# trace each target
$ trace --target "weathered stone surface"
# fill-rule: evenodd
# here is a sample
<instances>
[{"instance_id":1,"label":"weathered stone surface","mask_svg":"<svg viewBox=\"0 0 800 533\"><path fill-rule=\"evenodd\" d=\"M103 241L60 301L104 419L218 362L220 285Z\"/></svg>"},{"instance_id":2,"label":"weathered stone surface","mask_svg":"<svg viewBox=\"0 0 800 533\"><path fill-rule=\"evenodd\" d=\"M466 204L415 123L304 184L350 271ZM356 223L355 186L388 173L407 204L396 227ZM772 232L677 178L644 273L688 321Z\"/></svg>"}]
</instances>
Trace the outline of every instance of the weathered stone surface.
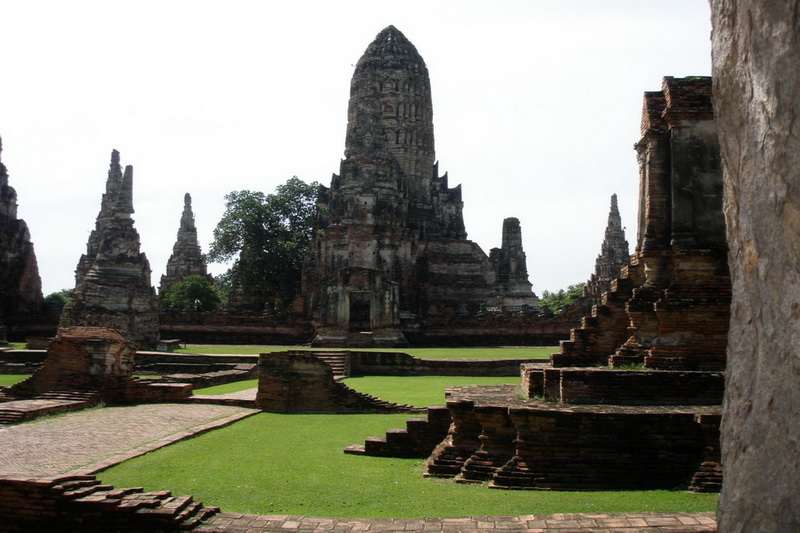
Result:
<instances>
[{"instance_id":1,"label":"weathered stone surface","mask_svg":"<svg viewBox=\"0 0 800 533\"><path fill-rule=\"evenodd\" d=\"M9 176L5 166L0 160L0 343L5 342L5 326L12 326L23 321L28 316L43 312L43 303L42 286L30 233L25 221L17 218L17 194L14 188L9 185ZM2 140L0 140L0 154L2 151Z\"/></svg>"},{"instance_id":2,"label":"weathered stone surface","mask_svg":"<svg viewBox=\"0 0 800 533\"><path fill-rule=\"evenodd\" d=\"M314 344L359 346L407 344L403 331L418 331L428 321L453 316L474 316L494 294L497 275L485 253L473 242L468 240L463 220L460 186L449 188L447 174L440 177L435 159L430 80L425 62L407 38L391 25L378 34L356 66L351 85L345 155L339 170L321 196L320 230L312 242L304 269L303 286L306 313L312 317L319 333ZM527 281L526 268L517 262L525 257L520 246L508 251L504 285L516 299L536 300Z\"/></svg>"},{"instance_id":3,"label":"weathered stone surface","mask_svg":"<svg viewBox=\"0 0 800 533\"><path fill-rule=\"evenodd\" d=\"M86 254L81 257L76 272L76 286L73 299L66 305L62 313L60 328L76 326L100 326L115 329L125 338L140 347L155 347L159 337L158 304L154 290L150 283L151 270L145 254L140 252L140 241L131 216L133 212L132 193L133 169L128 165L123 174L119 161L119 152L113 150L105 193L102 198L101 209L96 221L96 226L89 239Z\"/></svg>"},{"instance_id":4,"label":"weathered stone surface","mask_svg":"<svg viewBox=\"0 0 800 533\"><path fill-rule=\"evenodd\" d=\"M711 102L711 79L707 77L667 78L663 80L662 91L645 93L642 120L642 138L636 146L640 167L640 204L637 248L631 260L578 329L573 330L570 341L562 343L562 352L553 356L554 366L643 363L648 368L687 370L719 370L724 368L730 300L730 279L727 266L724 219L722 213L722 180L719 162L719 149Z\"/></svg>"},{"instance_id":5,"label":"weathered stone surface","mask_svg":"<svg viewBox=\"0 0 800 533\"><path fill-rule=\"evenodd\" d=\"M186 193L184 197L184 206L176 241L173 247L173 251L166 265L166 274L162 275L159 287L159 292L164 290L180 282L186 277L192 275L208 276L206 263L202 255L201 247L198 242L194 213L193 214L190 194Z\"/></svg>"},{"instance_id":6,"label":"weathered stone surface","mask_svg":"<svg viewBox=\"0 0 800 533\"><path fill-rule=\"evenodd\" d=\"M50 346L47 357L43 364L30 378L15 385L4 392L12 398L31 398L45 393L71 391L91 392L104 401L122 403L126 402L171 401L184 399L190 394L191 386L183 384L163 384L153 385L135 380L133 376L136 347L114 330L102 327L81 327L62 328Z\"/></svg>"},{"instance_id":7,"label":"weathered stone surface","mask_svg":"<svg viewBox=\"0 0 800 533\"><path fill-rule=\"evenodd\" d=\"M714 92L725 183L725 204L733 290L722 436L722 458L727 472L718 509L719 531L800 531L800 427L797 422L800 411L800 241L798 230L800 226L800 126L796 118L800 112L800 32L797 3L712 0Z\"/></svg>"},{"instance_id":8,"label":"weathered stone surface","mask_svg":"<svg viewBox=\"0 0 800 533\"><path fill-rule=\"evenodd\" d=\"M256 402L257 407L268 412L289 413L367 413L414 412L413 408L384 401L366 394L360 393L335 380L332 367L315 355L295 352L273 352L259 355L259 381Z\"/></svg>"}]
</instances>

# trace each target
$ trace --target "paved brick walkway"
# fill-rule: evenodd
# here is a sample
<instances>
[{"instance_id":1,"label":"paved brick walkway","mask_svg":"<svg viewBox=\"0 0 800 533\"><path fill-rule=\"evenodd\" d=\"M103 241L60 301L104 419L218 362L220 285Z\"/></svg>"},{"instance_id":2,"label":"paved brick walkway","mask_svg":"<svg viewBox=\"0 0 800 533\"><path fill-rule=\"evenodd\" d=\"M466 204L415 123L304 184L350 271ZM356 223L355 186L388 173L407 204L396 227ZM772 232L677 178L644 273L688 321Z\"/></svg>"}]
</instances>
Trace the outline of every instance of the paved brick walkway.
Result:
<instances>
[{"instance_id":1,"label":"paved brick walkway","mask_svg":"<svg viewBox=\"0 0 800 533\"><path fill-rule=\"evenodd\" d=\"M223 426L258 412L251 409L221 405L190 403L186 404L158 404L94 409L7 427L0 425L0 477L32 478L68 474L91 474L125 460L202 432ZM714 513L655 513L530 515L514 516L403 520L398 519L364 520L299 516L258 516L222 512L194 531L202 532L257 533L296 531L397 531L484 532L493 530L540 532L623 532L644 531L650 533L671 532L706 533L715 531ZM252 395L250 390L240 396Z\"/></svg>"},{"instance_id":2,"label":"paved brick walkway","mask_svg":"<svg viewBox=\"0 0 800 533\"><path fill-rule=\"evenodd\" d=\"M91 474L115 464L201 432L228 424L257 412L239 407L195 404L147 404L134 406L92 409L24 424L0 427L0 477L43 477L61 474Z\"/></svg>"},{"instance_id":3,"label":"paved brick walkway","mask_svg":"<svg viewBox=\"0 0 800 533\"><path fill-rule=\"evenodd\" d=\"M643 531L649 533L675 532L688 533L708 533L716 531L714 513L628 513L606 514L570 514L509 516L403 520L399 519L364 520L329 518L317 518L297 516L263 516L220 513L194 531L198 532L259 533L296 531L401 532L415 531L465 533L487 533L493 531L525 531L529 533L543 532L630 533Z\"/></svg>"}]
</instances>

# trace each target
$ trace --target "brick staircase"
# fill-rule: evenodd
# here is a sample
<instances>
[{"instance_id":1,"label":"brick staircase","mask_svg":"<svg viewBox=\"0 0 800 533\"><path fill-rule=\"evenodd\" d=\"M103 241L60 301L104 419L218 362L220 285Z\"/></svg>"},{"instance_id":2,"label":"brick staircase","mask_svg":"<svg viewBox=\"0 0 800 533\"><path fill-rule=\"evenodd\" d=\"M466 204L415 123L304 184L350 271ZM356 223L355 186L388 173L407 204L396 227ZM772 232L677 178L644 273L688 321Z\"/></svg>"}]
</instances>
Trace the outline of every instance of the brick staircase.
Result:
<instances>
[{"instance_id":1,"label":"brick staircase","mask_svg":"<svg viewBox=\"0 0 800 533\"><path fill-rule=\"evenodd\" d=\"M80 410L100 402L100 394L96 391L57 390L41 394L31 398L19 399L4 395L0 392L0 425L17 423L40 416Z\"/></svg>"},{"instance_id":2,"label":"brick staircase","mask_svg":"<svg viewBox=\"0 0 800 533\"><path fill-rule=\"evenodd\" d=\"M348 351L314 351L310 354L329 365L333 371L334 379L342 379L350 376L350 356Z\"/></svg>"},{"instance_id":3,"label":"brick staircase","mask_svg":"<svg viewBox=\"0 0 800 533\"><path fill-rule=\"evenodd\" d=\"M88 531L114 530L137 531L170 531L191 530L207 519L219 512L219 508L206 506L193 500L192 496L175 496L169 491L144 492L141 487L117 489L110 485L103 484L94 476L77 475L44 480L9 480L0 482L0 492L9 506L12 500L23 498L21 507L4 509L11 524L43 532L48 525L57 526L53 530L74 530L70 527L78 525ZM52 510L48 512L36 512L36 507L39 503Z\"/></svg>"},{"instance_id":4,"label":"brick staircase","mask_svg":"<svg viewBox=\"0 0 800 533\"><path fill-rule=\"evenodd\" d=\"M367 438L364 445L351 445L344 449L344 453L359 455L390 457L428 457L437 444L445 438L450 427L451 419L448 409L442 406L432 406L427 409L427 417L418 417L407 420L405 428L394 428L387 430L385 437L373 436Z\"/></svg>"}]
</instances>

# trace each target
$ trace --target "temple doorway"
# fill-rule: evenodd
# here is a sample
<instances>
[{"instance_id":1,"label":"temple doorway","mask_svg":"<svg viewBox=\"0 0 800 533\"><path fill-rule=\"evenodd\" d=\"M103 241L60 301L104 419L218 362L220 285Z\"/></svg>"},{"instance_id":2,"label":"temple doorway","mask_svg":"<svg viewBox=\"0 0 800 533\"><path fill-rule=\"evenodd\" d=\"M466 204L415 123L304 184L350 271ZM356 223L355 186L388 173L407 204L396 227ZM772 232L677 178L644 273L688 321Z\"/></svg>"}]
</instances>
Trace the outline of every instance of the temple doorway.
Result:
<instances>
[{"instance_id":1,"label":"temple doorway","mask_svg":"<svg viewBox=\"0 0 800 533\"><path fill-rule=\"evenodd\" d=\"M354 332L358 332L371 331L371 294L367 292L351 292L349 295L349 331Z\"/></svg>"}]
</instances>

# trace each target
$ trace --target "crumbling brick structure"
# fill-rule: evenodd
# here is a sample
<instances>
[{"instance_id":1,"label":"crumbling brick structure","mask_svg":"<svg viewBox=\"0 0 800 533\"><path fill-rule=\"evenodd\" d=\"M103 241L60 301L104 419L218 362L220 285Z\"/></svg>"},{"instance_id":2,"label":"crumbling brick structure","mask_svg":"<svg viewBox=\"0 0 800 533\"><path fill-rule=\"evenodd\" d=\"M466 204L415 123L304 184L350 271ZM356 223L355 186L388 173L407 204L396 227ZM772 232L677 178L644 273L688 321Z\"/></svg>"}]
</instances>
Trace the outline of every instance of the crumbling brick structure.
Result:
<instances>
[{"instance_id":1,"label":"crumbling brick structure","mask_svg":"<svg viewBox=\"0 0 800 533\"><path fill-rule=\"evenodd\" d=\"M92 393L96 399L112 403L124 403L158 401L176 401L184 399L191 393L191 386L186 384L151 384L133 378L135 346L113 330L101 327L63 327L50 346L47 357L42 366L29 378L5 390L5 396L14 399L32 398L46 393L75 391Z\"/></svg>"},{"instance_id":2,"label":"crumbling brick structure","mask_svg":"<svg viewBox=\"0 0 800 533\"><path fill-rule=\"evenodd\" d=\"M405 331L418 331L430 316L476 315L482 304L496 295L496 275L487 256L476 243L468 240L464 224L460 186L449 188L447 174L440 176L435 158L430 78L425 63L411 42L391 25L379 33L357 63L351 84L345 154L338 173L321 195L320 229L311 243L303 275L304 308L317 327L316 345L406 345ZM521 264L513 273L512 296L536 302ZM524 257L520 246L512 252L515 259Z\"/></svg>"},{"instance_id":3,"label":"crumbling brick structure","mask_svg":"<svg viewBox=\"0 0 800 533\"><path fill-rule=\"evenodd\" d=\"M87 253L81 257L76 270L76 286L73 298L64 308L59 327L86 326L99 326L113 328L125 338L141 348L155 347L159 337L158 306L155 291L150 282L151 269L145 254L140 252L140 240L130 215L134 212L132 201L133 167L127 166L123 174L118 151L113 150L108 178L95 228L90 235L87 246Z\"/></svg>"},{"instance_id":4,"label":"crumbling brick structure","mask_svg":"<svg viewBox=\"0 0 800 533\"><path fill-rule=\"evenodd\" d=\"M722 180L719 157L719 148L711 103L711 77L674 78L665 77L662 91L645 93L642 123L642 138L636 146L640 167L640 203L637 246L630 263L588 316L583 318L581 328L573 330L570 341L562 342L561 353L552 356L554 366L643 363L648 368L695 370L718 370L724 368L730 304L730 282L722 205Z\"/></svg>"},{"instance_id":5,"label":"crumbling brick structure","mask_svg":"<svg viewBox=\"0 0 800 533\"><path fill-rule=\"evenodd\" d=\"M9 185L8 173L4 164L0 160L0 344L5 342L5 328L15 326L29 317L43 312L43 303L42 286L30 233L25 221L17 218L17 194L14 188ZM0 138L0 153L2 153L2 142Z\"/></svg>"}]
</instances>

